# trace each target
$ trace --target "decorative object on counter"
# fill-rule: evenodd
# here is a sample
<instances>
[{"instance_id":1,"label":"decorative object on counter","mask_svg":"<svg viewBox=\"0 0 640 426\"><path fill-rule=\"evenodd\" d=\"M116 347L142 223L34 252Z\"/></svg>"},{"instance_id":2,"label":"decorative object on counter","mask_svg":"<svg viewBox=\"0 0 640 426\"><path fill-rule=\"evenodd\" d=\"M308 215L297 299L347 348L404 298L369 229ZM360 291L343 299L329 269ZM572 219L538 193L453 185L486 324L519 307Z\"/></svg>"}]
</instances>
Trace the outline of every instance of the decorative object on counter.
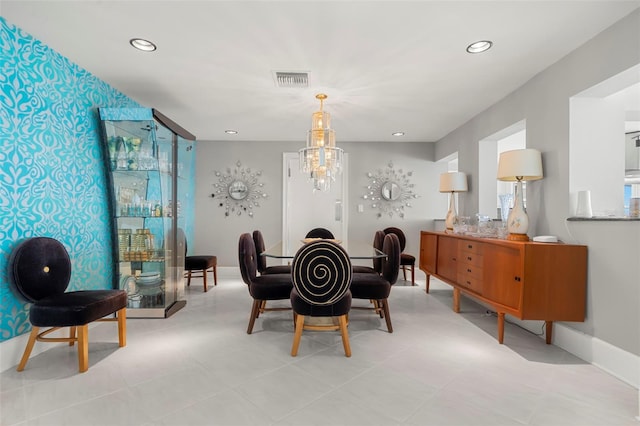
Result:
<instances>
[{"instance_id":1,"label":"decorative object on counter","mask_svg":"<svg viewBox=\"0 0 640 426\"><path fill-rule=\"evenodd\" d=\"M575 217L589 218L593 217L591 202L591 195L589 189L584 191L578 191L577 198L577 203Z\"/></svg>"},{"instance_id":2,"label":"decorative object on counter","mask_svg":"<svg viewBox=\"0 0 640 426\"><path fill-rule=\"evenodd\" d=\"M513 194L499 194L500 207L501 221L506 225L509 213L512 207L513 199Z\"/></svg>"},{"instance_id":3,"label":"decorative object on counter","mask_svg":"<svg viewBox=\"0 0 640 426\"><path fill-rule=\"evenodd\" d=\"M629 210L629 217L635 218L639 218L640 216L640 198L636 197L632 197L631 199L630 197Z\"/></svg>"},{"instance_id":4,"label":"decorative object on counter","mask_svg":"<svg viewBox=\"0 0 640 426\"><path fill-rule=\"evenodd\" d=\"M266 198L267 196L263 189L264 183L258 181L263 171L253 171L249 168L242 167L240 161L238 161L234 170L228 167L225 174L217 171L214 173L218 178L218 182L213 184L214 190L212 197L216 198L219 206L225 208L225 216L227 217L233 214L239 216L244 212L252 218L254 214L254 208L260 207L260 199Z\"/></svg>"},{"instance_id":5,"label":"decorative object on counter","mask_svg":"<svg viewBox=\"0 0 640 426\"><path fill-rule=\"evenodd\" d=\"M500 154L498 167L497 180L516 182L514 205L507 219L507 227L509 234L506 238L510 240L529 241L527 234L529 224L529 220L525 209L522 182L525 181L538 180L543 178L543 174L541 158L541 152L535 149L520 149L516 150L506 151Z\"/></svg>"},{"instance_id":6,"label":"decorative object on counter","mask_svg":"<svg viewBox=\"0 0 640 426\"><path fill-rule=\"evenodd\" d=\"M301 171L308 174L312 180L314 190L328 191L332 182L342 169L343 161L343 149L336 147L334 130L330 128L330 114L323 111L323 101L327 99L327 95L322 93L315 96L320 102L320 109L312 114L312 127L307 134L307 144L305 148L299 150L299 162Z\"/></svg>"},{"instance_id":7,"label":"decorative object on counter","mask_svg":"<svg viewBox=\"0 0 640 426\"><path fill-rule=\"evenodd\" d=\"M455 192L466 192L468 189L466 173L460 172L447 172L440 175L439 193L450 193L449 208L445 221L446 228L448 231L452 231L457 214L455 198Z\"/></svg>"},{"instance_id":8,"label":"decorative object on counter","mask_svg":"<svg viewBox=\"0 0 640 426\"><path fill-rule=\"evenodd\" d=\"M412 207L410 200L419 196L413 192L414 185L411 181L412 171L405 172L401 169L395 170L392 162L388 162L387 168L367 173L369 180L366 193L362 197L371 202L370 206L374 209L378 209L377 217L380 218L384 215L388 215L391 219L395 213L402 219L405 215L404 211L405 207Z\"/></svg>"}]
</instances>

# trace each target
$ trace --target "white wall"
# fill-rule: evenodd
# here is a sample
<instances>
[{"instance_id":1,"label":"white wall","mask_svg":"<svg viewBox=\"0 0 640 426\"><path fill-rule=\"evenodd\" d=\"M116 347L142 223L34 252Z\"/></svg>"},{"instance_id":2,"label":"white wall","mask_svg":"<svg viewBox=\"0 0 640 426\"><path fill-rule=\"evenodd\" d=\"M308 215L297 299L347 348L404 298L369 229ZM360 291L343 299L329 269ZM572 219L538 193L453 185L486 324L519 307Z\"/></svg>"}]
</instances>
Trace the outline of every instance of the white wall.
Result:
<instances>
[{"instance_id":1,"label":"white wall","mask_svg":"<svg viewBox=\"0 0 640 426\"><path fill-rule=\"evenodd\" d=\"M304 144L273 142L269 143L197 141L195 208L195 241L190 244L194 254L213 254L217 256L219 266L238 267L237 251L238 239L241 233L260 229L264 236L266 245L273 245L282 239L282 152L296 152ZM434 143L354 143L340 142L337 130L338 145L349 154L349 182L347 207L349 216L349 241L359 241L372 242L375 231L390 226L396 226L404 230L407 237L407 246L405 251L419 257L419 230L433 229L433 219L444 218L448 207L447 194L438 193L439 175L447 170L447 162L437 163L433 161ZM233 168L238 160L246 167L262 171L263 190L269 195L254 212L253 218L246 215L225 217L217 199L211 197L213 183L217 181L214 171L224 171L229 167ZM413 200L411 208L406 208L404 220L397 216L377 218L377 210L370 209L370 203L362 198L369 181L366 173L387 167L389 160L393 162L394 168L412 172L413 191L420 196ZM358 213L358 204L363 204L364 212Z\"/></svg>"},{"instance_id":2,"label":"white wall","mask_svg":"<svg viewBox=\"0 0 640 426\"><path fill-rule=\"evenodd\" d=\"M571 204L567 214L575 216L578 191L589 190L591 194L591 203L594 216L624 216L623 201L624 197L625 155L625 114L624 105L618 101L602 98L593 98L573 97L570 101L570 184Z\"/></svg>"},{"instance_id":3,"label":"white wall","mask_svg":"<svg viewBox=\"0 0 640 426\"><path fill-rule=\"evenodd\" d=\"M637 10L532 79L520 88L452 132L436 143L436 160L458 151L460 170L472 174L471 180L478 177L478 151L477 142L521 120L526 120L526 146L542 151L544 179L527 183L527 209L532 222L530 235L557 235L562 241L589 245L587 319L582 323L563 323L562 325L636 355L640 355L640 272L638 267L640 256L640 221L610 222L582 222L578 225L565 221L569 215L570 173L570 98L587 89L640 63L640 10ZM478 190L471 184L471 191L462 194L465 215L475 214L478 207ZM595 164L594 173L602 173ZM539 324L530 324L538 330Z\"/></svg>"}]
</instances>

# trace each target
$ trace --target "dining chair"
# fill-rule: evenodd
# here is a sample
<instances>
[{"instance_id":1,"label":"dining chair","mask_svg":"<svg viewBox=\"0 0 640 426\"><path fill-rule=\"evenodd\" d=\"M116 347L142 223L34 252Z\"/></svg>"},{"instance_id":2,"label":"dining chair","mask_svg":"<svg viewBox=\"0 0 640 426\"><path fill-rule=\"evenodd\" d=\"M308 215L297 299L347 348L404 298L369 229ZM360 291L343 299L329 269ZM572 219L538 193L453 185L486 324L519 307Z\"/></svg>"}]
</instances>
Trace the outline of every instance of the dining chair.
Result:
<instances>
[{"instance_id":1,"label":"dining chair","mask_svg":"<svg viewBox=\"0 0 640 426\"><path fill-rule=\"evenodd\" d=\"M305 238L314 238L331 239L335 239L334 234L329 230L325 228L315 228L311 230L306 234Z\"/></svg>"},{"instance_id":2,"label":"dining chair","mask_svg":"<svg viewBox=\"0 0 640 426\"><path fill-rule=\"evenodd\" d=\"M265 250L265 245L264 241L263 236L260 230L253 230L253 238L256 250L257 260L257 269L260 275L277 274L291 274L291 265L279 265L267 266L267 260L266 256L261 255Z\"/></svg>"},{"instance_id":3,"label":"dining chair","mask_svg":"<svg viewBox=\"0 0 640 426\"><path fill-rule=\"evenodd\" d=\"M406 282L406 266L410 267L411 271L411 281L412 285L416 285L415 282L415 256L409 254L404 252L406 245L406 238L404 232L400 229L396 227L388 227L383 230L385 234L393 233L398 236L400 242L401 252L400 266L403 271L403 277Z\"/></svg>"},{"instance_id":4,"label":"dining chair","mask_svg":"<svg viewBox=\"0 0 640 426\"><path fill-rule=\"evenodd\" d=\"M383 257L375 257L372 259L373 267L358 265L353 265L353 273L368 273L381 274L382 270ZM374 233L373 247L377 250L382 251L385 235L383 231L379 230Z\"/></svg>"},{"instance_id":5,"label":"dining chair","mask_svg":"<svg viewBox=\"0 0 640 426\"><path fill-rule=\"evenodd\" d=\"M388 234L384 237L383 250L387 257L382 259L382 274L362 273L354 273L350 288L353 299L364 299L372 302L373 307L366 307L352 306L352 309L368 309L378 313L380 317L385 319L389 334L393 332L388 301L392 285L396 283L399 272L400 262L400 243L396 234Z\"/></svg>"},{"instance_id":6,"label":"dining chair","mask_svg":"<svg viewBox=\"0 0 640 426\"><path fill-rule=\"evenodd\" d=\"M68 253L62 243L50 237L34 237L23 241L13 250L9 260L9 282L22 298L31 304L29 310L29 318L32 328L25 350L16 371L24 370L36 341L51 342L68 342L71 347L77 342L77 348L79 372L86 372L89 366L88 325L95 321L118 321L118 347L126 346L126 317L127 295L126 290L83 290L66 292L71 276L71 262ZM69 337L44 337L62 327L70 327ZM105 318L115 313L116 318ZM40 327L49 327L41 333Z\"/></svg>"},{"instance_id":7,"label":"dining chair","mask_svg":"<svg viewBox=\"0 0 640 426\"><path fill-rule=\"evenodd\" d=\"M347 327L347 316L351 307L351 293L349 289L352 277L352 266L347 252L339 245L334 242L326 240L319 240L304 245L297 251L292 263L292 274L293 288L290 295L291 305L294 312L295 322L295 332L291 352L291 356L297 356L299 346L303 330L340 330L344 351L347 357L351 357L351 351ZM306 322L308 317L331 317L333 321L327 322Z\"/></svg>"},{"instance_id":8,"label":"dining chair","mask_svg":"<svg viewBox=\"0 0 640 426\"><path fill-rule=\"evenodd\" d=\"M190 286L191 278L194 277L202 277L203 279L204 292L207 292L207 271L212 270L214 281L214 286L217 285L217 257L213 255L201 255L187 256L187 244L185 239L185 258L184 267L187 277L187 286ZM193 275L194 271L198 273L198 275Z\"/></svg>"},{"instance_id":9,"label":"dining chair","mask_svg":"<svg viewBox=\"0 0 640 426\"><path fill-rule=\"evenodd\" d=\"M239 263L242 279L248 287L249 292L253 299L253 303L250 315L249 323L247 329L247 334L251 334L256 320L261 313L269 311L278 311L291 310L291 307L286 307L266 308L266 301L283 300L289 300L293 286L292 279L290 274L279 274L257 275L257 258L254 240L251 234L247 233L243 233L240 237L238 250L239 258Z\"/></svg>"}]
</instances>

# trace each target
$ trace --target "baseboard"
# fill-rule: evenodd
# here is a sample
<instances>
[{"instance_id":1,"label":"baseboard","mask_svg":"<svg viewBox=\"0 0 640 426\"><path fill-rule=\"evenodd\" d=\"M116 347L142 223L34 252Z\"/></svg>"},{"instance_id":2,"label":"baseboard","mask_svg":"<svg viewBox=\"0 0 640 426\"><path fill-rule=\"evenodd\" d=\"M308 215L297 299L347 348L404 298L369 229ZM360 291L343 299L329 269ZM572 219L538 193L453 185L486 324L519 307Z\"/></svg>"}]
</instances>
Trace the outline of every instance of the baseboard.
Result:
<instances>
[{"instance_id":1,"label":"baseboard","mask_svg":"<svg viewBox=\"0 0 640 426\"><path fill-rule=\"evenodd\" d=\"M553 344L560 347L578 357L596 366L617 378L640 390L640 357L592 336L586 334L560 323L554 323L553 338Z\"/></svg>"}]
</instances>

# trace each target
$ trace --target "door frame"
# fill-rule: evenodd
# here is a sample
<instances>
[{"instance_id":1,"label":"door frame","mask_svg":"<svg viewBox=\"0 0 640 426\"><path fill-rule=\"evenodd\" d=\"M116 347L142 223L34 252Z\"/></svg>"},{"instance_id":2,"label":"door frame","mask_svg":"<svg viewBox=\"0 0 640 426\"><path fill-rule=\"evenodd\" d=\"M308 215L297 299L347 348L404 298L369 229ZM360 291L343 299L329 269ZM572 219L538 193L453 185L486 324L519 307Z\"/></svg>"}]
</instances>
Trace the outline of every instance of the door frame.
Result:
<instances>
[{"instance_id":1,"label":"door frame","mask_svg":"<svg viewBox=\"0 0 640 426\"><path fill-rule=\"evenodd\" d=\"M289 218L289 213L287 207L289 194L287 181L289 177L297 173L300 179L306 179L299 170L289 170L288 164L290 160L299 158L299 152L283 152L283 163L282 167L283 171L282 210L282 237L283 251L289 250L288 244L289 240L289 229L288 225L290 221L295 220L295 218ZM341 214L342 218L341 225L342 241L341 245L348 250L348 224L349 218L348 214L349 210L347 203L349 199L348 194L348 181L349 157L347 153L343 153L343 165L341 173L342 182L341 189L341 197L335 197L341 200Z\"/></svg>"}]
</instances>

